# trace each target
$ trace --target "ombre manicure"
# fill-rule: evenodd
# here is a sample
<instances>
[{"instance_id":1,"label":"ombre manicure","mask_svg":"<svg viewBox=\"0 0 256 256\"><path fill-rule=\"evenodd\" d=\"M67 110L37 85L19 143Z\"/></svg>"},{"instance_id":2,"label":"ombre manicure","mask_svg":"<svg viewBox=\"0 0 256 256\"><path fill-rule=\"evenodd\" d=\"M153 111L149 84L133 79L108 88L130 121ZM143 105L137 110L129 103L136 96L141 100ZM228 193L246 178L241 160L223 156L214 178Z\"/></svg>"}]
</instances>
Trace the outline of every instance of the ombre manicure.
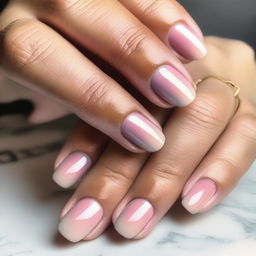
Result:
<instances>
[{"instance_id":1,"label":"ombre manicure","mask_svg":"<svg viewBox=\"0 0 256 256\"><path fill-rule=\"evenodd\" d=\"M83 239L98 225L101 220L103 216L103 210L100 204L95 200L90 198L86 198L79 201L63 218L59 224L58 228L60 233L68 240L72 242L77 242Z\"/></svg>"},{"instance_id":2,"label":"ombre manicure","mask_svg":"<svg viewBox=\"0 0 256 256\"><path fill-rule=\"evenodd\" d=\"M165 137L160 128L157 126L152 122L142 115L138 113L133 113L129 115L128 116L124 121L121 128L122 135L131 142L137 146L149 152L153 152L157 151L163 147L165 141Z\"/></svg>"},{"instance_id":3,"label":"ombre manicure","mask_svg":"<svg viewBox=\"0 0 256 256\"><path fill-rule=\"evenodd\" d=\"M207 53L207 50L203 42L189 26L182 22L177 22L179 23L174 24L169 31L168 35L168 39L169 43L174 50L180 55L189 60L195 60L203 58Z\"/></svg>"},{"instance_id":4,"label":"ombre manicure","mask_svg":"<svg viewBox=\"0 0 256 256\"><path fill-rule=\"evenodd\" d=\"M84 153L80 152L73 152L64 159L57 167L53 175L53 180L60 186L64 188L67 188L71 186L77 182L85 173L91 166L92 162L89 156Z\"/></svg>"},{"instance_id":5,"label":"ombre manicure","mask_svg":"<svg viewBox=\"0 0 256 256\"><path fill-rule=\"evenodd\" d=\"M128 204L117 219L114 224L114 226L118 233L125 237L129 239L136 237L139 234L152 218L154 214L154 211L152 205L147 201L143 199L135 199Z\"/></svg>"},{"instance_id":6,"label":"ombre manicure","mask_svg":"<svg viewBox=\"0 0 256 256\"><path fill-rule=\"evenodd\" d=\"M199 212L202 211L207 204L217 192L217 188L215 182L210 179L205 178L200 180L199 180L185 196L182 201L182 205L191 213L194 214Z\"/></svg>"},{"instance_id":7,"label":"ombre manicure","mask_svg":"<svg viewBox=\"0 0 256 256\"><path fill-rule=\"evenodd\" d=\"M158 68L154 73L151 80L151 86L154 92L163 99L170 104L175 106L182 107L186 106L192 102L195 98L196 94L194 87L191 82L186 79L181 73L171 66L167 65L163 65Z\"/></svg>"}]
</instances>

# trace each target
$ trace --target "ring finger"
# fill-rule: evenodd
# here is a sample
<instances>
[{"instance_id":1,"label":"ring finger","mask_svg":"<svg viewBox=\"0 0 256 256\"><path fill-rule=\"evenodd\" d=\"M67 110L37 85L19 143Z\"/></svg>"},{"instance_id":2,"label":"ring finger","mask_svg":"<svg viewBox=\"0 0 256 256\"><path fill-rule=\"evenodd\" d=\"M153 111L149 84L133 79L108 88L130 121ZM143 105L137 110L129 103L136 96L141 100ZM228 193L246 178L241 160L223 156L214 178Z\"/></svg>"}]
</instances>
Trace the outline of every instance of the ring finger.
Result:
<instances>
[{"instance_id":1,"label":"ring finger","mask_svg":"<svg viewBox=\"0 0 256 256\"><path fill-rule=\"evenodd\" d=\"M187 182L183 190L183 196L182 205L192 214L207 211L222 200L233 188L255 159L256 155L256 120L255 109L246 100L241 102L240 108L221 137L208 153Z\"/></svg>"},{"instance_id":2,"label":"ring finger","mask_svg":"<svg viewBox=\"0 0 256 256\"><path fill-rule=\"evenodd\" d=\"M223 131L234 113L236 107L233 92L230 88L218 80L208 79L199 87L197 100L185 109L177 109L174 114L165 127L167 141L162 150L154 154L146 164L130 190L114 212L113 219L114 225L117 231L126 238L141 238L148 234L153 227L175 202L179 196L186 180L190 175Z\"/></svg>"}]
</instances>

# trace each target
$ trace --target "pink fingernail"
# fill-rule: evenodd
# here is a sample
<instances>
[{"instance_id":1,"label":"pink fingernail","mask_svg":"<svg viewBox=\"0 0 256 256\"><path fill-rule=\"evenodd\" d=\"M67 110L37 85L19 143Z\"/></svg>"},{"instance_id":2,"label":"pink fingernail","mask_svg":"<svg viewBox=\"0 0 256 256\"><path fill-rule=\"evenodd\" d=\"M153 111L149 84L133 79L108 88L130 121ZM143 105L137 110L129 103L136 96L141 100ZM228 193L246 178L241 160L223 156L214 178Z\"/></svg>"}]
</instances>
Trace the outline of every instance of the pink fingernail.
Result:
<instances>
[{"instance_id":1,"label":"pink fingernail","mask_svg":"<svg viewBox=\"0 0 256 256\"><path fill-rule=\"evenodd\" d=\"M123 236L129 239L134 238L137 234L141 232L145 226L146 226L153 216L154 215L154 211L152 205L147 201L143 199L135 199L128 204L120 215L117 219L114 224L114 226L118 233L119 233Z\"/></svg>"},{"instance_id":2,"label":"pink fingernail","mask_svg":"<svg viewBox=\"0 0 256 256\"><path fill-rule=\"evenodd\" d=\"M199 212L203 210L203 209L216 193L217 191L217 187L215 183L215 182L210 179L205 178L200 180L199 180L185 196L182 201L182 205L191 213L194 214Z\"/></svg>"},{"instance_id":3,"label":"pink fingernail","mask_svg":"<svg viewBox=\"0 0 256 256\"><path fill-rule=\"evenodd\" d=\"M176 70L176 69L169 65L163 65L158 68L154 73L151 80L151 86L154 92L167 102L174 106L183 107L189 104L195 99L196 95L195 89L192 83L186 79L183 75Z\"/></svg>"},{"instance_id":4,"label":"pink fingernail","mask_svg":"<svg viewBox=\"0 0 256 256\"><path fill-rule=\"evenodd\" d=\"M88 198L86 198L79 201L63 218L59 224L58 228L60 233L68 240L72 242L77 242L83 239L98 225L101 220L103 216L103 210L100 204L96 200Z\"/></svg>"},{"instance_id":5,"label":"pink fingernail","mask_svg":"<svg viewBox=\"0 0 256 256\"><path fill-rule=\"evenodd\" d=\"M56 169L53 175L53 180L60 186L64 188L67 188L71 186L77 182L91 166L92 162L89 156L84 153L80 152L74 152L67 156L63 161Z\"/></svg>"},{"instance_id":6,"label":"pink fingernail","mask_svg":"<svg viewBox=\"0 0 256 256\"><path fill-rule=\"evenodd\" d=\"M185 58L189 60L194 60L203 58L207 53L207 50L203 42L189 26L182 22L178 22L171 27L168 34L168 40L173 49L179 54Z\"/></svg>"},{"instance_id":7,"label":"pink fingernail","mask_svg":"<svg viewBox=\"0 0 256 256\"><path fill-rule=\"evenodd\" d=\"M164 144L165 140L165 137L161 129L145 117L142 115L138 113L132 113L125 119L122 125L121 130L122 133L124 137L136 145L145 150L149 152L153 152L158 150L161 149Z\"/></svg>"}]
</instances>

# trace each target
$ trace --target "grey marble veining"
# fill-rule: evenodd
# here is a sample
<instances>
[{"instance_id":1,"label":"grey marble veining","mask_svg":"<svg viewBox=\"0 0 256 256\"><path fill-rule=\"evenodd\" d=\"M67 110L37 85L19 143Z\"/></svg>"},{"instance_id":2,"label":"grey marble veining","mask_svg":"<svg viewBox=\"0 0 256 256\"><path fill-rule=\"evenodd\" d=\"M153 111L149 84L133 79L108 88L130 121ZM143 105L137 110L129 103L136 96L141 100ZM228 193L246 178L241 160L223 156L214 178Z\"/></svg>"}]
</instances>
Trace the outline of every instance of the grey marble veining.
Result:
<instances>
[{"instance_id":1,"label":"grey marble veining","mask_svg":"<svg viewBox=\"0 0 256 256\"><path fill-rule=\"evenodd\" d=\"M60 146L61 142L66 135L68 129L61 125L51 129L45 126L28 131L13 133L6 137L1 137L0 151L9 151L19 156L26 149L37 149L37 154L30 158L21 158L8 164L0 164L0 256L55 256L59 255L66 256L78 256L82 255L99 256L153 255L170 256L256 256L256 163L249 170L229 196L210 212L198 215L190 215L177 202L156 228L147 238L137 241L128 241L121 238L111 227L99 238L93 241L74 244L68 243L56 233L59 212L71 193L60 190L51 180L52 164L56 154L56 148L49 146L54 141ZM45 150L38 151L39 146Z\"/></svg>"}]
</instances>

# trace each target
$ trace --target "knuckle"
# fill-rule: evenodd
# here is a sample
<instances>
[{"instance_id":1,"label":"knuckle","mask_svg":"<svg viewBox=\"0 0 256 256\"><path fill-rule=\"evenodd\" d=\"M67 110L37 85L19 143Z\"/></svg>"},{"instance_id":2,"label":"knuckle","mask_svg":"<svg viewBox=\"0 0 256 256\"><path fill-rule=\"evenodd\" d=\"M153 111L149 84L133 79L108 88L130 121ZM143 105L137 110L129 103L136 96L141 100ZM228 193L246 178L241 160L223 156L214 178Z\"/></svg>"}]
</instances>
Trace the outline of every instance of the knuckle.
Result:
<instances>
[{"instance_id":1,"label":"knuckle","mask_svg":"<svg viewBox=\"0 0 256 256\"><path fill-rule=\"evenodd\" d=\"M139 52L144 48L144 45L147 40L147 36L144 30L145 29L140 28L136 26L133 26L126 28L121 31L117 40L118 44L117 53L116 51L117 58L115 58L121 62L126 60L126 59L131 57L135 55Z\"/></svg>"},{"instance_id":2,"label":"knuckle","mask_svg":"<svg viewBox=\"0 0 256 256\"><path fill-rule=\"evenodd\" d=\"M255 144L256 140L256 114L251 114L247 113L249 114L245 114L238 117L237 120L236 126L234 129L244 137L246 137L250 140L252 140Z\"/></svg>"},{"instance_id":3,"label":"knuckle","mask_svg":"<svg viewBox=\"0 0 256 256\"><path fill-rule=\"evenodd\" d=\"M102 171L102 176L108 180L106 181L110 181L113 183L119 185L117 186L123 185L121 186L125 185L126 186L131 184L132 180L131 174L128 174L131 172L128 172L126 167L125 166L125 165L120 163L120 164L115 165L115 167L112 166L108 164L103 164Z\"/></svg>"},{"instance_id":4,"label":"knuckle","mask_svg":"<svg viewBox=\"0 0 256 256\"><path fill-rule=\"evenodd\" d=\"M223 114L220 110L220 103L218 99L209 95L205 94L201 94L186 110L186 118L185 120L186 124L193 125L190 127L200 127L210 129L216 129L216 127L222 124L224 120Z\"/></svg>"},{"instance_id":5,"label":"knuckle","mask_svg":"<svg viewBox=\"0 0 256 256\"><path fill-rule=\"evenodd\" d=\"M159 178L168 182L179 181L181 181L185 179L186 174L184 170L180 164L176 161L169 159L168 161L167 159L163 162L159 163L152 169L153 175Z\"/></svg>"},{"instance_id":6,"label":"knuckle","mask_svg":"<svg viewBox=\"0 0 256 256\"><path fill-rule=\"evenodd\" d=\"M101 78L96 77L95 75L92 75L85 80L86 81L81 82L77 91L78 93L77 97L75 97L76 101L75 104L79 104L79 108L83 109L83 107L85 111L89 109L90 107L95 108L95 105L98 105L98 103L103 101L108 95L107 91L108 92L106 84L108 83L107 79Z\"/></svg>"},{"instance_id":7,"label":"knuckle","mask_svg":"<svg viewBox=\"0 0 256 256\"><path fill-rule=\"evenodd\" d=\"M80 0L46 0L46 4L47 8L48 8L54 12L61 13L66 12L66 11L71 9L79 4Z\"/></svg>"},{"instance_id":8,"label":"knuckle","mask_svg":"<svg viewBox=\"0 0 256 256\"><path fill-rule=\"evenodd\" d=\"M42 61L50 54L49 50L50 42L45 38L41 36L40 28L38 26L38 22L33 20L25 20L23 21L19 21L12 24L6 31L2 42L2 46L3 54L8 63L12 64L14 68L22 72L25 67L38 61Z\"/></svg>"},{"instance_id":9,"label":"knuckle","mask_svg":"<svg viewBox=\"0 0 256 256\"><path fill-rule=\"evenodd\" d=\"M150 0L148 1L143 1L142 4L143 5L142 8L145 15L150 15L150 16L155 14L162 6L163 8L163 4L167 4L168 2L164 0Z\"/></svg>"},{"instance_id":10,"label":"knuckle","mask_svg":"<svg viewBox=\"0 0 256 256\"><path fill-rule=\"evenodd\" d=\"M245 172L244 171L244 168L242 168L241 164L236 161L232 158L230 154L227 154L223 153L215 157L214 161L214 165L217 166L219 166L219 170L229 170L225 172L222 171L222 174L224 179L227 183L227 184L231 183L239 177L236 175L230 175L230 173L236 174Z\"/></svg>"}]
</instances>

